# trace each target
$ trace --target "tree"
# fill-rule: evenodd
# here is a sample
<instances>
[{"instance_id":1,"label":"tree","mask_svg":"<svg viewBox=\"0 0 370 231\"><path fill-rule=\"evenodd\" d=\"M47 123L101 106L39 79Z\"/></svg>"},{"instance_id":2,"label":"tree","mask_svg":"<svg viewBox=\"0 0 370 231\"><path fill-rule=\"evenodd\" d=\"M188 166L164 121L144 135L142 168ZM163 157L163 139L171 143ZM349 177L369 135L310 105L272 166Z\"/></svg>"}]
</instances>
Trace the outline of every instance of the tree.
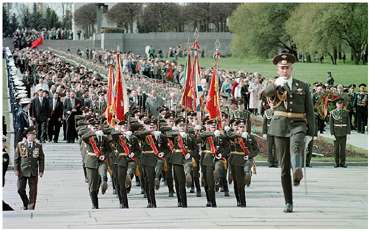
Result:
<instances>
[{"instance_id":1,"label":"tree","mask_svg":"<svg viewBox=\"0 0 370 231\"><path fill-rule=\"evenodd\" d=\"M176 18L180 13L180 8L178 4L174 3L148 3L144 8L144 12L141 18L140 24L141 32L167 32L176 31L178 22Z\"/></svg>"},{"instance_id":2,"label":"tree","mask_svg":"<svg viewBox=\"0 0 370 231\"><path fill-rule=\"evenodd\" d=\"M93 26L96 22L97 16L97 11L95 3L89 3L91 4L86 4L77 9L74 14L76 24L82 26L87 33L89 37L93 32Z\"/></svg>"},{"instance_id":3,"label":"tree","mask_svg":"<svg viewBox=\"0 0 370 231\"><path fill-rule=\"evenodd\" d=\"M347 47L351 49L355 64L359 64L360 59L364 57L363 55L367 50L367 4L350 3L340 4L323 4L302 4L294 10L290 18L286 23L287 32L291 35L300 50L311 53L317 52L321 54L328 54L333 64L336 64L336 60L339 54Z\"/></svg>"},{"instance_id":4,"label":"tree","mask_svg":"<svg viewBox=\"0 0 370 231\"><path fill-rule=\"evenodd\" d=\"M6 37L12 33L11 31L10 33L10 22L8 13L7 9L4 4L3 9L3 31L4 37Z\"/></svg>"},{"instance_id":5,"label":"tree","mask_svg":"<svg viewBox=\"0 0 370 231\"><path fill-rule=\"evenodd\" d=\"M25 28L30 28L31 24L30 18L31 20L31 15L28 9L29 8L26 8L24 9L23 10L22 16L23 15L21 22L22 20L22 26Z\"/></svg>"},{"instance_id":6,"label":"tree","mask_svg":"<svg viewBox=\"0 0 370 231\"><path fill-rule=\"evenodd\" d=\"M242 4L234 11L230 19L230 31L234 32L234 37L232 41L232 54L238 56L242 56L253 55L265 58L270 57L280 49L284 49L289 51L296 56L297 56L296 46L291 38L287 33L285 29L285 23L288 19L290 14L298 4L293 3L285 4L281 3L277 4L265 3L255 3L251 4Z\"/></svg>"},{"instance_id":7,"label":"tree","mask_svg":"<svg viewBox=\"0 0 370 231\"><path fill-rule=\"evenodd\" d=\"M17 18L14 12L13 14L10 21L9 28L9 33L10 33L9 35L13 34L17 29L19 26L19 22L18 24Z\"/></svg>"},{"instance_id":8,"label":"tree","mask_svg":"<svg viewBox=\"0 0 370 231\"><path fill-rule=\"evenodd\" d=\"M130 33L133 33L134 24L137 20L143 4L139 3L119 3L115 5L108 11L107 15L109 19L116 23L120 27L125 27L126 31L130 31Z\"/></svg>"},{"instance_id":9,"label":"tree","mask_svg":"<svg viewBox=\"0 0 370 231\"><path fill-rule=\"evenodd\" d=\"M216 31L219 32L227 32L228 30L226 23L229 16L231 16L232 12L238 7L239 3L211 3L209 9L210 21L214 23L216 27Z\"/></svg>"}]
</instances>

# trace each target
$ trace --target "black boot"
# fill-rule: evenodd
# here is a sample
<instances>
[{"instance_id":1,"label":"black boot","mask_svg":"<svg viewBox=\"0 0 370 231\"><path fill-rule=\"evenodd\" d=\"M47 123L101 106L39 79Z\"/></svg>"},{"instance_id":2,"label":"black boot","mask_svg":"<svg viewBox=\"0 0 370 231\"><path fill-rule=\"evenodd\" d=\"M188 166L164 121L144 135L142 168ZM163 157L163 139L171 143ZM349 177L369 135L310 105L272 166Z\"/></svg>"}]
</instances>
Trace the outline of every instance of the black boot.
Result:
<instances>
[{"instance_id":1,"label":"black boot","mask_svg":"<svg viewBox=\"0 0 370 231\"><path fill-rule=\"evenodd\" d=\"M90 194L92 202L92 209L99 209L98 202L98 192L91 192Z\"/></svg>"}]
</instances>

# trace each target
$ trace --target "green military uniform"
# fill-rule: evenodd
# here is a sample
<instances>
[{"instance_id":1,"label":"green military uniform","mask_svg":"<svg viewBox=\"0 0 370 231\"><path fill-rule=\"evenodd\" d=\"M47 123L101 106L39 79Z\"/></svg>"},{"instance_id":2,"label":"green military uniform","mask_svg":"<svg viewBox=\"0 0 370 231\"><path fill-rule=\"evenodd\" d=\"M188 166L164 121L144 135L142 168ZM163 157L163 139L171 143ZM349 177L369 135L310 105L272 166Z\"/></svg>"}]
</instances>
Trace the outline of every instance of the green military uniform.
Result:
<instances>
[{"instance_id":1,"label":"green military uniform","mask_svg":"<svg viewBox=\"0 0 370 231\"><path fill-rule=\"evenodd\" d=\"M233 120L237 120L242 119L246 120L247 132L250 133L251 133L251 127L250 112L246 110L231 110L230 113L230 119Z\"/></svg>"},{"instance_id":2,"label":"green military uniform","mask_svg":"<svg viewBox=\"0 0 370 231\"><path fill-rule=\"evenodd\" d=\"M140 149L139 144L137 139L134 135L130 135L126 134L125 135L118 131L113 131L111 135L112 135L113 145L115 151L114 154L113 163L115 166L116 172L116 188L120 203L121 208L128 208L128 201L127 196L126 183L130 177L127 173L128 168L128 164L130 160L135 160L140 154Z\"/></svg>"},{"instance_id":3,"label":"green military uniform","mask_svg":"<svg viewBox=\"0 0 370 231\"><path fill-rule=\"evenodd\" d=\"M368 107L368 94L364 91L357 93L355 101L356 110L357 130L358 133L365 133L365 126L367 125ZM365 88L367 86L364 84L360 84L359 86L361 90L361 88Z\"/></svg>"},{"instance_id":4,"label":"green military uniform","mask_svg":"<svg viewBox=\"0 0 370 231\"><path fill-rule=\"evenodd\" d=\"M247 140L249 136L247 132L241 133L243 134L238 134L234 132L228 132L227 136L230 142L231 148L230 156L228 161L230 165L232 178L233 178L235 195L237 202L237 207L246 207L245 186L246 183L245 178L246 176L245 167L248 161L252 160L252 159L257 153L251 145L251 142ZM245 123L244 119L237 122L237 125L241 123Z\"/></svg>"},{"instance_id":5,"label":"green military uniform","mask_svg":"<svg viewBox=\"0 0 370 231\"><path fill-rule=\"evenodd\" d=\"M306 155L306 167L311 167L311 162L313 149L314 137L312 137L312 138L309 142L307 146ZM314 126L314 136L317 137L318 135L318 123L319 117L318 113L315 112L314 115L314 120L315 122L313 128Z\"/></svg>"},{"instance_id":6,"label":"green military uniform","mask_svg":"<svg viewBox=\"0 0 370 231\"><path fill-rule=\"evenodd\" d=\"M269 134L268 132L273 114L273 109L268 109L264 111L262 133L267 135L267 151L269 167L277 167L278 165L278 161L276 153L274 141L274 137Z\"/></svg>"},{"instance_id":7,"label":"green military uniform","mask_svg":"<svg viewBox=\"0 0 370 231\"><path fill-rule=\"evenodd\" d=\"M269 131L269 134L275 137L275 144L277 155L279 156L281 168L281 178L285 201L285 207L284 212L293 212L293 207L292 186L290 168L293 168L294 185L299 185L300 181L303 177L302 172L305 142L305 135L313 136L314 128L312 127L314 123L314 113L312 100L309 85L299 80L293 79L287 79L285 85L276 86L274 83L270 83L262 93L268 97L275 97L276 103ZM291 64L295 62L295 57L290 54L284 53L274 57L273 63L278 65L279 67L286 66L290 67ZM279 77L275 81L284 80L285 77ZM287 85L291 80L291 86Z\"/></svg>"},{"instance_id":8,"label":"green military uniform","mask_svg":"<svg viewBox=\"0 0 370 231\"><path fill-rule=\"evenodd\" d=\"M144 189L146 193L148 202L148 208L156 208L155 192L154 189L155 185L154 181L155 177L155 168L157 160L160 154L164 156L163 150L167 144L166 137L161 133L154 134L154 132L146 131L139 131L134 133L141 141L142 154L141 158L142 172L144 182ZM157 125L155 120L147 120L146 123L151 124ZM156 151L153 150L151 146L150 140L153 140L154 147L156 148Z\"/></svg>"},{"instance_id":9,"label":"green military uniform","mask_svg":"<svg viewBox=\"0 0 370 231\"><path fill-rule=\"evenodd\" d=\"M191 187L190 193L194 193L194 187L196 190L196 197L201 197L200 175L200 156L199 152L200 146L199 144L196 144L191 147L190 148L190 153L192 157L191 164L191 173L190 171L191 177L191 183L190 187ZM192 136L196 139L196 132L194 128L190 127L189 126L188 133L188 134ZM186 163L187 166L190 163ZM187 171L187 168L185 168L185 171ZM188 178L187 181L188 183Z\"/></svg>"},{"instance_id":10,"label":"green military uniform","mask_svg":"<svg viewBox=\"0 0 370 231\"><path fill-rule=\"evenodd\" d=\"M43 174L44 170L44 154L42 144L37 141L29 142L25 140L18 143L16 147L14 159L14 169L19 173L18 178L17 187L18 185L18 193L22 200L25 211L28 209L33 210L35 209L37 194L37 189L38 177L39 173ZM34 133L35 135L35 130L31 127L25 131L28 133ZM26 190L26 185L28 180L29 188L29 197L27 197Z\"/></svg>"},{"instance_id":11,"label":"green military uniform","mask_svg":"<svg viewBox=\"0 0 370 231\"><path fill-rule=\"evenodd\" d=\"M221 158L224 151L223 149L226 141L225 136L220 134L216 136L214 132L207 131L200 134L200 141L202 144L202 153L200 161L202 169L202 172L204 180L204 188L206 193L207 201L207 207L217 207L216 203L215 190L214 169L215 171L215 155ZM206 123L214 123L214 121L209 121Z\"/></svg>"},{"instance_id":12,"label":"green military uniform","mask_svg":"<svg viewBox=\"0 0 370 231\"><path fill-rule=\"evenodd\" d=\"M82 160L82 164L85 180L85 182L88 182L85 165L84 159L86 155L86 144L83 142L82 137L86 128L87 128L87 124L85 121L81 121L86 117L82 115L78 115L75 117L77 126L76 128L78 136L78 142L80 146L80 151Z\"/></svg>"},{"instance_id":13,"label":"green military uniform","mask_svg":"<svg viewBox=\"0 0 370 231\"><path fill-rule=\"evenodd\" d=\"M347 134L350 134L351 130L350 124L349 115L348 111L343 109L336 109L332 111L331 110L329 122L330 126L330 133L335 136L334 146L335 152L335 167L345 167L346 151L346 144Z\"/></svg>"},{"instance_id":14,"label":"green military uniform","mask_svg":"<svg viewBox=\"0 0 370 231\"><path fill-rule=\"evenodd\" d=\"M82 139L86 145L86 155L84 161L85 162L86 174L88 179L88 183L89 191L93 206L93 209L99 209L98 202L98 196L99 186L101 182L101 179L99 175L99 168L104 165L104 163L106 156L103 155L102 149L108 138L104 135L99 137L95 134L96 132L88 128L83 132L85 133L82 137Z\"/></svg>"}]
</instances>

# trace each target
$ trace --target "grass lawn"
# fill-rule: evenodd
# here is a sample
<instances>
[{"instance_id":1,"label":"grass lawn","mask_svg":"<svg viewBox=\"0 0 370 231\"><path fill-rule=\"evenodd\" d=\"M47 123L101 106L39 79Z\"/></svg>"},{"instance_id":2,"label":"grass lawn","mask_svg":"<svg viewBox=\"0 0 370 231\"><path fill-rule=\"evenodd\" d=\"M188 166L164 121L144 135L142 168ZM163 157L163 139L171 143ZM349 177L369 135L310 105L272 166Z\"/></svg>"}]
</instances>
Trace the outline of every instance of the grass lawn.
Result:
<instances>
[{"instance_id":1,"label":"grass lawn","mask_svg":"<svg viewBox=\"0 0 370 231\"><path fill-rule=\"evenodd\" d=\"M318 64L320 63L298 63L294 64L294 77L309 83L320 82L326 82L327 72L331 71L336 83L347 85L354 83L358 86L358 84L368 82L368 65L362 65L342 64L342 61L338 61L339 64L335 65L328 63ZM248 72L258 72L267 77L272 79L276 74L276 67L272 64L271 60L252 60L229 57L221 59L221 68L228 70L240 70ZM201 58L200 63L201 67L209 67L213 65L213 58ZM180 58L178 63L185 64L187 58Z\"/></svg>"}]
</instances>

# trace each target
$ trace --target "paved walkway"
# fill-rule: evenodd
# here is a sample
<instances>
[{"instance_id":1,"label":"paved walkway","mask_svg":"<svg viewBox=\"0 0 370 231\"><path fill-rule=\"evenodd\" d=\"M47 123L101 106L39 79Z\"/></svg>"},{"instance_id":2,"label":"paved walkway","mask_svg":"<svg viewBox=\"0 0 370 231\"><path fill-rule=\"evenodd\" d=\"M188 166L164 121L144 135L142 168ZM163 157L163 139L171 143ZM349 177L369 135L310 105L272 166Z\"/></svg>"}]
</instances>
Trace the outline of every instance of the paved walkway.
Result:
<instances>
[{"instance_id":1,"label":"paved walkway","mask_svg":"<svg viewBox=\"0 0 370 231\"><path fill-rule=\"evenodd\" d=\"M6 178L6 183L3 193L4 200L14 207L16 211L3 213L3 222L4 228L147 228L314 228L357 228L367 229L368 225L368 167L335 168L329 167L315 167L307 170L308 186L308 195L305 194L304 184L298 187L294 187L294 213L286 214L282 212L283 198L279 177L280 169L261 167L257 167L257 175L253 175L252 186L246 189L247 201L247 208L241 208L235 207L236 203L232 185L230 184L231 196L225 198L221 192L217 193L217 200L218 208L205 208L206 201L204 191L200 198L188 193L188 208L177 208L177 199L168 197L167 187L162 185L156 193L158 209L146 209L146 202L138 187L134 187L128 196L130 209L118 209L118 198L112 194L111 184L105 195L99 195L100 210L92 210L87 187L83 177L78 149L77 145L65 144L45 144L46 160L46 169L44 177L39 180L39 192L35 211L21 211L21 201L16 191L16 178L13 171L8 171Z\"/></svg>"},{"instance_id":2,"label":"paved walkway","mask_svg":"<svg viewBox=\"0 0 370 231\"><path fill-rule=\"evenodd\" d=\"M347 136L347 144L350 144L354 146L368 150L368 133L366 130L365 134L357 133L358 132L353 130L349 136ZM330 132L328 126L326 130L323 134L319 134L319 136L321 136L335 140L334 136L330 135Z\"/></svg>"}]
</instances>

